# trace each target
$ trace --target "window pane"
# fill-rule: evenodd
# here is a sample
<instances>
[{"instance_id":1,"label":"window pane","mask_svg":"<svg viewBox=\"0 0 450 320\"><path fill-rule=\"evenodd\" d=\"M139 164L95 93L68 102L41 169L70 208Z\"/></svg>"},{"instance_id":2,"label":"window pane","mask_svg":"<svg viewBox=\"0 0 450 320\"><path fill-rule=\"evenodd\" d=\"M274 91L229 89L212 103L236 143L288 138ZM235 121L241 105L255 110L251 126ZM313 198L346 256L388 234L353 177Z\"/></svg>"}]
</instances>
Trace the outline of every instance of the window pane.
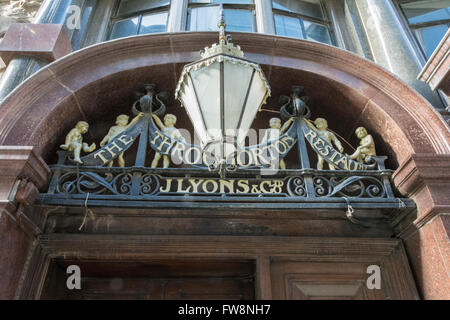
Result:
<instances>
[{"instance_id":1,"label":"window pane","mask_svg":"<svg viewBox=\"0 0 450 320\"><path fill-rule=\"evenodd\" d=\"M219 6L213 6L209 7L190 8L188 11L188 15L187 30L194 31L216 31L217 29Z\"/></svg>"},{"instance_id":2,"label":"window pane","mask_svg":"<svg viewBox=\"0 0 450 320\"><path fill-rule=\"evenodd\" d=\"M221 4L219 3L226 4L254 4L254 1L252 0L189 0L189 3L211 4Z\"/></svg>"},{"instance_id":3,"label":"window pane","mask_svg":"<svg viewBox=\"0 0 450 320\"><path fill-rule=\"evenodd\" d=\"M331 44L331 39L328 28L325 26L318 24L306 21L304 21L304 25L306 32L306 39L311 40L317 41L322 43Z\"/></svg>"},{"instance_id":4,"label":"window pane","mask_svg":"<svg viewBox=\"0 0 450 320\"><path fill-rule=\"evenodd\" d=\"M168 12L161 12L159 13L151 14L143 16L140 29L139 34L146 34L162 32L166 32L167 21L168 17Z\"/></svg>"},{"instance_id":5,"label":"window pane","mask_svg":"<svg viewBox=\"0 0 450 320\"><path fill-rule=\"evenodd\" d=\"M218 22L219 8L218 6L211 6L207 7L190 8L188 12L188 17L187 30L194 31L216 31ZM253 18L252 12L248 10L232 9L224 9L224 13L226 24L226 31L233 31L250 32L254 31Z\"/></svg>"},{"instance_id":6,"label":"window pane","mask_svg":"<svg viewBox=\"0 0 450 320\"><path fill-rule=\"evenodd\" d=\"M298 18L288 16L278 15L274 15L275 27L277 36L278 35L292 37L303 39L304 38L301 25L301 20Z\"/></svg>"},{"instance_id":7,"label":"window pane","mask_svg":"<svg viewBox=\"0 0 450 320\"><path fill-rule=\"evenodd\" d=\"M135 35L137 34L137 29L139 21L139 20L138 16L136 18L124 20L115 23L112 29L110 39L114 39L124 37Z\"/></svg>"},{"instance_id":8,"label":"window pane","mask_svg":"<svg viewBox=\"0 0 450 320\"><path fill-rule=\"evenodd\" d=\"M419 1L403 4L401 6L410 24L414 24L428 22L450 19L450 0L438 0L436 1Z\"/></svg>"},{"instance_id":9,"label":"window pane","mask_svg":"<svg viewBox=\"0 0 450 320\"><path fill-rule=\"evenodd\" d=\"M301 1L297 0L274 0L272 4L274 9L277 9L294 13L297 13L313 17L319 19L323 20L324 19L321 8L320 4L320 0L305 0Z\"/></svg>"},{"instance_id":10,"label":"window pane","mask_svg":"<svg viewBox=\"0 0 450 320\"><path fill-rule=\"evenodd\" d=\"M122 15L131 13L155 8L168 5L170 4L170 0L144 0L146 1L138 0L121 0L118 12L118 15Z\"/></svg>"},{"instance_id":11,"label":"window pane","mask_svg":"<svg viewBox=\"0 0 450 320\"><path fill-rule=\"evenodd\" d=\"M248 10L230 9L224 9L224 13L226 24L226 30L229 31L250 32L254 31L253 22L253 16L252 12Z\"/></svg>"},{"instance_id":12,"label":"window pane","mask_svg":"<svg viewBox=\"0 0 450 320\"><path fill-rule=\"evenodd\" d=\"M414 30L417 38L423 49L427 58L429 58L440 42L448 29L448 25L439 25L435 26L423 28Z\"/></svg>"}]
</instances>

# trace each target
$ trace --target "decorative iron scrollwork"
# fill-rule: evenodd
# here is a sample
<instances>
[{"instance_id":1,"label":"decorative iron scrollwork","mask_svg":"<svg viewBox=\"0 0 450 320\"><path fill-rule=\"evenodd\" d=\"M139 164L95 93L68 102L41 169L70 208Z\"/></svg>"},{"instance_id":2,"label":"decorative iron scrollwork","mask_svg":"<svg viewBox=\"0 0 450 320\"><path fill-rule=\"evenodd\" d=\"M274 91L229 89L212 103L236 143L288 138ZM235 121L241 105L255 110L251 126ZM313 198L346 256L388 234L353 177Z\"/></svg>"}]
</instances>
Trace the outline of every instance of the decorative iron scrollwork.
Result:
<instances>
[{"instance_id":1,"label":"decorative iron scrollwork","mask_svg":"<svg viewBox=\"0 0 450 320\"><path fill-rule=\"evenodd\" d=\"M324 207L324 203L337 206L344 205L343 199L351 199L352 204L363 203L366 207L374 208L379 204L395 207L398 203L390 184L391 171L384 167L385 157L376 156L373 138L362 126L356 130L361 145L350 155L343 153L343 147L336 134L329 129L325 119L319 118L313 122L309 120L311 114L307 97L301 95L303 88L295 85L290 96L283 96L280 117L286 121L283 126L279 117L270 119L270 126L260 144L243 147L232 152L233 158L224 162L214 162L216 155L209 148L187 143L175 126L176 116L167 113L163 101L165 94L156 93L155 85L146 85L146 92L133 105L132 111L135 116L128 125L129 116L120 115L100 144L101 148L80 158L81 163L70 157L79 157L79 152L91 148L83 140L82 134L87 132L88 124L82 123L70 132L63 150L58 152L59 160L57 165L52 166L53 176L47 195L42 195L41 200L45 203L74 203L85 200L89 193L89 203L107 204L111 201L120 201L121 205L136 206L136 201L141 202L149 201L149 205L163 201L168 206L189 201L210 203L215 202L269 203L273 206L293 208L295 204L304 207ZM300 165L297 169L287 168L283 160L294 146L298 148ZM132 166L125 166L123 155L138 140L136 160ZM319 159L318 169L313 169L308 161L311 150L317 154ZM169 168L169 156L182 161L184 168ZM148 148L152 149L156 154L149 168ZM159 158L163 158L163 168L156 168ZM211 172L207 168L215 165L221 166ZM329 170L322 170L326 161ZM159 119L165 114L164 122ZM116 163L121 167L114 167Z\"/></svg>"},{"instance_id":2,"label":"decorative iron scrollwork","mask_svg":"<svg viewBox=\"0 0 450 320\"><path fill-rule=\"evenodd\" d=\"M292 196L306 197L306 189L304 177L298 176L294 177L292 177L288 179L287 186L289 195Z\"/></svg>"},{"instance_id":3,"label":"decorative iron scrollwork","mask_svg":"<svg viewBox=\"0 0 450 320\"><path fill-rule=\"evenodd\" d=\"M328 178L324 176L316 176L313 178L315 194L319 197L337 197L335 196L343 197L366 198L385 198L387 195L382 179L369 176L362 176L340 177L332 176Z\"/></svg>"}]
</instances>

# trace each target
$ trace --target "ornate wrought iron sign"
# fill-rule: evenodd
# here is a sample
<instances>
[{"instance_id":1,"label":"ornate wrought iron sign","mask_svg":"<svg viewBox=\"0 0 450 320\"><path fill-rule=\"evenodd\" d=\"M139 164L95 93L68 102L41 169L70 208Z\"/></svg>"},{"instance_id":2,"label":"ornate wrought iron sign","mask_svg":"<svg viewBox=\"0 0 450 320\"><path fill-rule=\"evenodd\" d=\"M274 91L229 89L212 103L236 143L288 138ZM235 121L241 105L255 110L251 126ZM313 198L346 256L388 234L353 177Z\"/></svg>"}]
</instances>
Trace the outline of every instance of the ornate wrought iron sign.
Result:
<instances>
[{"instance_id":1,"label":"ornate wrought iron sign","mask_svg":"<svg viewBox=\"0 0 450 320\"><path fill-rule=\"evenodd\" d=\"M307 97L302 95L303 88L295 85L290 96L283 96L284 105L280 109L280 116L286 122L282 125L281 118L272 118L260 144L244 145L244 139L258 109L271 91L259 66L245 59L243 53L224 33L225 24L222 19L219 23L220 43L206 49L201 60L185 67L176 94L184 106L201 141L197 144L186 140L176 125L177 117L170 113L166 114L165 93L157 93L155 85L145 85L146 93L132 105L133 120L127 115L118 115L115 126L111 127L96 149L96 143L89 145L83 141L83 136L89 129L89 124L81 121L68 133L59 153L58 164L52 166L53 176L47 193L40 195L39 202L50 205L84 205L89 197L89 206L156 207L222 207L226 206L250 208L346 208L387 209L414 206L410 200L396 198L390 184L391 171L384 167L385 157L376 156L374 138L361 126L355 132L361 144L349 154L344 154L344 148L336 133L330 130L326 119L318 118L312 121ZM299 163L297 168L286 168L285 157L297 145ZM125 162L125 153L136 143L137 149L134 165ZM238 73L246 88L236 86L231 77ZM310 163L310 154L316 154L317 164L314 169ZM226 87L240 92L225 92ZM154 155L150 163L150 151ZM182 165L173 167L174 162Z\"/></svg>"},{"instance_id":2,"label":"ornate wrought iron sign","mask_svg":"<svg viewBox=\"0 0 450 320\"><path fill-rule=\"evenodd\" d=\"M396 198L391 188L390 179L392 172L384 167L385 157L376 156L370 151L375 149L371 135L368 143L363 139L369 136L366 130L361 135L361 147L351 155L344 155L342 145L333 132L328 129L325 120L320 118L313 122L309 120L310 114L309 108L299 95L302 89L295 87L286 104L280 109L281 116L288 119L283 129L277 122L272 128L267 130L261 144L239 148L226 162L235 169L227 171L225 177L214 171L215 154L204 150L200 145L187 143L170 121L161 122L158 116L164 114L166 108L161 99L154 99L157 95L154 86L147 86L147 94L133 105L134 118L128 124L128 117L119 116L116 125L110 129L97 150L93 150L79 138L87 130L81 130L80 135L70 132L63 146L68 151L59 151L59 160L57 165L52 166L53 176L48 192L40 196L41 203L52 204L82 205L89 196L89 206L171 207L204 207L229 205L250 207L309 208L345 208L350 202L353 207L390 209L413 205L409 200ZM298 146L300 163L298 168L287 168L280 163L294 145ZM126 165L122 155L136 142L138 150L134 165ZM310 167L308 148L317 154L319 170ZM184 166L170 169L170 159L180 158ZM157 168L156 157L167 157L169 161L162 164L163 168ZM155 154L151 167L144 166L151 151ZM89 153L77 159L77 147L80 152L85 149ZM163 126L175 129L162 131ZM329 170L322 169L327 164Z\"/></svg>"}]
</instances>

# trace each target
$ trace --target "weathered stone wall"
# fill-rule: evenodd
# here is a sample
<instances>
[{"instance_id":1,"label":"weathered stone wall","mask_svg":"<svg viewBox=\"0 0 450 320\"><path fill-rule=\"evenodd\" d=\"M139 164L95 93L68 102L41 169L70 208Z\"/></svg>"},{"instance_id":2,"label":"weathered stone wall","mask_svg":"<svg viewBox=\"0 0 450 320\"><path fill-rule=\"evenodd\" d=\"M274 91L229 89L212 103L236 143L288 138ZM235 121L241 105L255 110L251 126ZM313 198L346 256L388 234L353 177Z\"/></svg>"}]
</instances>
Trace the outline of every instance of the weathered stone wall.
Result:
<instances>
[{"instance_id":1,"label":"weathered stone wall","mask_svg":"<svg viewBox=\"0 0 450 320\"><path fill-rule=\"evenodd\" d=\"M7 30L11 23L27 23L32 21L38 10L43 0L0 0L0 41L4 34ZM0 79L6 67L0 58Z\"/></svg>"}]
</instances>

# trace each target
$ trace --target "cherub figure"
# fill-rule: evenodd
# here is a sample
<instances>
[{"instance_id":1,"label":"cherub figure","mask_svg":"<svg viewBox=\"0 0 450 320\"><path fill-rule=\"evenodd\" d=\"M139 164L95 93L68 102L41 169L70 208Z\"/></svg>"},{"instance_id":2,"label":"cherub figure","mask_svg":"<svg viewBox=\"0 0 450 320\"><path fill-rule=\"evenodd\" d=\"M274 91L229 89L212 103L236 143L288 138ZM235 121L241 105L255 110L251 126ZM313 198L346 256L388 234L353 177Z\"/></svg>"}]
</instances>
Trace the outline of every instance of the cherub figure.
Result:
<instances>
[{"instance_id":1,"label":"cherub figure","mask_svg":"<svg viewBox=\"0 0 450 320\"><path fill-rule=\"evenodd\" d=\"M176 124L177 118L174 114L166 114L164 117L164 124L155 114L151 114L156 123L163 133L171 138L179 141L184 143L186 142L184 138L178 129L173 126ZM161 157L161 153L156 152L153 160L151 166L152 168L156 168ZM170 159L168 155L163 155L163 167L168 168L170 164Z\"/></svg>"},{"instance_id":2,"label":"cherub figure","mask_svg":"<svg viewBox=\"0 0 450 320\"><path fill-rule=\"evenodd\" d=\"M59 146L61 149L66 150L73 153L74 157L74 162L81 164L83 163L80 158L80 154L82 149L85 153L88 153L94 151L96 147L96 143L92 143L90 147L87 143L83 143L83 139L82 135L89 131L89 124L84 121L79 121L76 125L67 135L65 140L65 144Z\"/></svg>"},{"instance_id":3,"label":"cherub figure","mask_svg":"<svg viewBox=\"0 0 450 320\"><path fill-rule=\"evenodd\" d=\"M352 155L349 155L349 158L354 159L355 159L359 162L363 163L367 156L376 156L375 144L373 138L367 131L364 127L358 127L355 131L356 136L360 139L360 145Z\"/></svg>"},{"instance_id":4,"label":"cherub figure","mask_svg":"<svg viewBox=\"0 0 450 320\"><path fill-rule=\"evenodd\" d=\"M128 124L129 118L129 116L124 114L117 116L116 121L116 126L112 126L109 130L108 134L106 135L100 143L100 146L103 147L117 136L123 132L131 126L140 119L143 115L143 113L141 113L133 119L131 123ZM118 163L120 167L124 167L125 166L125 162L123 157L124 153L121 153L118 157ZM109 168L113 166L113 161L112 161L108 163Z\"/></svg>"},{"instance_id":5,"label":"cherub figure","mask_svg":"<svg viewBox=\"0 0 450 320\"><path fill-rule=\"evenodd\" d=\"M315 125L318 130L317 131L320 137L327 141L328 143L333 144L335 145L338 150L342 153L344 149L341 143L337 138L334 133L328 130L328 124L326 119L322 118L317 118L314 122ZM317 167L318 170L322 170L325 162L324 158L318 154L317 153L318 158ZM334 166L328 163L328 166L330 170L335 170Z\"/></svg>"},{"instance_id":6,"label":"cherub figure","mask_svg":"<svg viewBox=\"0 0 450 320\"><path fill-rule=\"evenodd\" d=\"M271 141L277 140L289 127L294 120L294 118L293 117L289 119L281 126L281 119L276 117L269 119L269 124L270 128L268 128L265 132L265 134L260 144L264 144ZM280 169L286 169L286 167L284 159L280 159L279 164Z\"/></svg>"}]
</instances>

